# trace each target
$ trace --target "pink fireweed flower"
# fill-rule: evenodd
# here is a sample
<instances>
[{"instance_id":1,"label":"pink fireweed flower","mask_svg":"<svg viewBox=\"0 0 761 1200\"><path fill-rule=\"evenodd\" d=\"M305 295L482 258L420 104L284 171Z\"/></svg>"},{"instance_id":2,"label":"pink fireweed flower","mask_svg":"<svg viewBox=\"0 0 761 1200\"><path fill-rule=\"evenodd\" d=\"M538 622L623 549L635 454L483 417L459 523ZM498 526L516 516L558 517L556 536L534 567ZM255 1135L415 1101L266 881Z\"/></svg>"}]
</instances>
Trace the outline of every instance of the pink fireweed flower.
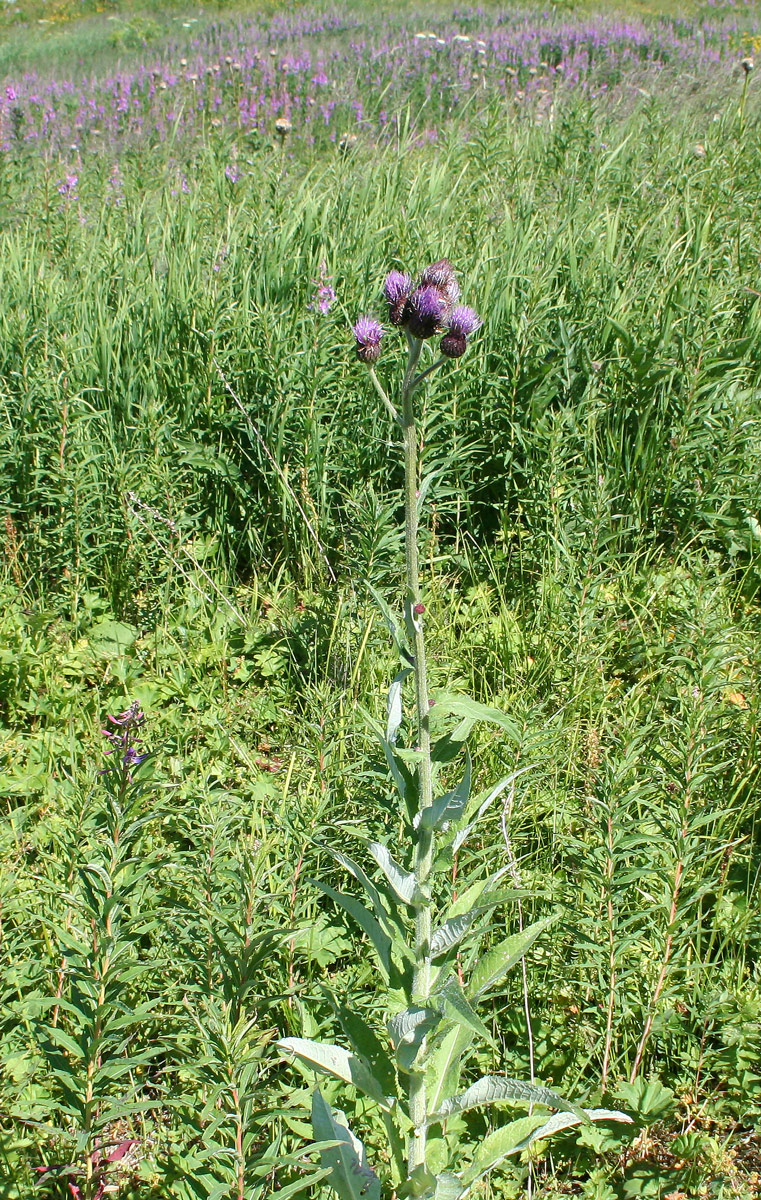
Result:
<instances>
[{"instance_id":1,"label":"pink fireweed flower","mask_svg":"<svg viewBox=\"0 0 761 1200\"><path fill-rule=\"evenodd\" d=\"M440 344L441 353L446 357L455 358L460 357L465 351L467 347L467 340L482 324L481 318L472 308L465 306L458 306L452 310L446 321L447 330Z\"/></svg>"},{"instance_id":2,"label":"pink fireweed flower","mask_svg":"<svg viewBox=\"0 0 761 1200\"><path fill-rule=\"evenodd\" d=\"M311 310L317 309L322 315L326 316L337 297L336 292L327 273L327 263L323 260L320 265L320 274L319 279L314 281L315 291L307 308Z\"/></svg>"},{"instance_id":3,"label":"pink fireweed flower","mask_svg":"<svg viewBox=\"0 0 761 1200\"><path fill-rule=\"evenodd\" d=\"M389 305L389 321L396 326L401 326L404 322L405 306L413 288L413 283L411 277L405 273L394 270L388 274L384 283L384 295Z\"/></svg>"},{"instance_id":4,"label":"pink fireweed flower","mask_svg":"<svg viewBox=\"0 0 761 1200\"><path fill-rule=\"evenodd\" d=\"M380 342L385 333L384 329L375 318L366 315L360 317L353 328L356 341L357 357L366 364L373 364L378 360L380 353Z\"/></svg>"}]
</instances>

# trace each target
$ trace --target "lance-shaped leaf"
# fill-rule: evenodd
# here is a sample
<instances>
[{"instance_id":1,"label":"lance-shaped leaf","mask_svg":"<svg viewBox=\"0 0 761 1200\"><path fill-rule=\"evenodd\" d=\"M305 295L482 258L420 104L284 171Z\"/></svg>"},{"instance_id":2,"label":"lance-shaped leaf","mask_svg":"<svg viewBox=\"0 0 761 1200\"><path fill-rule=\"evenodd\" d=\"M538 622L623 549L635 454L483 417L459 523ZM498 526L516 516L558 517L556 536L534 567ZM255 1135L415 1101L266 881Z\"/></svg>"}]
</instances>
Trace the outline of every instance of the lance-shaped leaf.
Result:
<instances>
[{"instance_id":1,"label":"lance-shaped leaf","mask_svg":"<svg viewBox=\"0 0 761 1200\"><path fill-rule=\"evenodd\" d=\"M426 829L439 829L448 822L456 822L461 818L469 799L472 776L472 766L470 753L466 750L466 759L465 770L463 778L454 790L436 799L430 807L423 809L418 822Z\"/></svg>"},{"instance_id":2,"label":"lance-shaped leaf","mask_svg":"<svg viewBox=\"0 0 761 1200\"><path fill-rule=\"evenodd\" d=\"M535 768L539 764L528 764L506 777L493 787L478 807L472 820L456 834L451 847L456 854L485 813L495 800L522 775Z\"/></svg>"},{"instance_id":3,"label":"lance-shaped leaf","mask_svg":"<svg viewBox=\"0 0 761 1200\"><path fill-rule=\"evenodd\" d=\"M395 1050L396 1058L400 1068L407 1072L410 1071L425 1038L440 1022L440 1014L434 1009L429 1007L412 1006L395 1015L388 1023L389 1035Z\"/></svg>"},{"instance_id":4,"label":"lance-shaped leaf","mask_svg":"<svg viewBox=\"0 0 761 1200\"><path fill-rule=\"evenodd\" d=\"M539 1114L533 1114L503 1126L492 1132L480 1143L471 1166L463 1174L462 1180L468 1189L508 1157L522 1152L535 1142L546 1139L554 1133L583 1123L581 1118L573 1113L558 1112L546 1120ZM598 1109L583 1110L584 1121L599 1121L612 1120L632 1123L632 1119L625 1114L616 1110Z\"/></svg>"},{"instance_id":5,"label":"lance-shaped leaf","mask_svg":"<svg viewBox=\"0 0 761 1200\"><path fill-rule=\"evenodd\" d=\"M476 965L472 972L468 987L468 994L471 999L478 997L499 982L505 975L524 955L536 939L557 919L553 916L536 922L520 932L507 938L495 948L484 955Z\"/></svg>"},{"instance_id":6,"label":"lance-shaped leaf","mask_svg":"<svg viewBox=\"0 0 761 1200\"><path fill-rule=\"evenodd\" d=\"M431 1114L431 1120L444 1120L451 1116L479 1106L515 1100L527 1103L535 1103L571 1113L582 1123L587 1120L583 1109L560 1096L551 1089L503 1076L484 1076L459 1095L444 1101L437 1112Z\"/></svg>"},{"instance_id":7,"label":"lance-shaped leaf","mask_svg":"<svg viewBox=\"0 0 761 1200\"><path fill-rule=\"evenodd\" d=\"M519 1152L519 1148L532 1133L537 1128L543 1124L543 1116L537 1115L527 1116L498 1128L484 1138L477 1148L472 1164L462 1173L462 1181L467 1189L486 1175L508 1157Z\"/></svg>"},{"instance_id":8,"label":"lance-shaped leaf","mask_svg":"<svg viewBox=\"0 0 761 1200\"><path fill-rule=\"evenodd\" d=\"M360 709L365 722L380 744L383 749L392 778L399 794L405 805L410 822L414 819L418 801L418 789L415 775L404 762L400 751L388 741L382 728L365 710Z\"/></svg>"},{"instance_id":9,"label":"lance-shaped leaf","mask_svg":"<svg viewBox=\"0 0 761 1200\"><path fill-rule=\"evenodd\" d=\"M384 598L371 584L367 583L367 587L383 617L393 641L402 659L410 659L405 642L403 627L392 612Z\"/></svg>"},{"instance_id":10,"label":"lance-shaped leaf","mask_svg":"<svg viewBox=\"0 0 761 1200\"><path fill-rule=\"evenodd\" d=\"M397 734L403 718L402 699L402 689L404 681L412 672L412 667L404 667L396 676L392 682L388 695L386 741L390 746L394 746Z\"/></svg>"},{"instance_id":11,"label":"lance-shaped leaf","mask_svg":"<svg viewBox=\"0 0 761 1200\"><path fill-rule=\"evenodd\" d=\"M325 987L321 989L332 1005L343 1030L354 1050L367 1064L387 1096L395 1095L397 1091L396 1075L390 1053L386 1042L380 1039L372 1028L359 1013L350 1009L336 1000L329 988Z\"/></svg>"},{"instance_id":12,"label":"lance-shaped leaf","mask_svg":"<svg viewBox=\"0 0 761 1200\"><path fill-rule=\"evenodd\" d=\"M375 915L380 923L390 935L395 945L406 945L401 924L393 911L394 906L392 897L390 893L386 893L385 897L386 903L381 899L380 891L370 879L362 867L353 859L341 851L329 846L324 847L357 881L364 889L372 904Z\"/></svg>"},{"instance_id":13,"label":"lance-shaped leaf","mask_svg":"<svg viewBox=\"0 0 761 1200\"><path fill-rule=\"evenodd\" d=\"M434 1111L442 1104L444 1100L454 1094L459 1084L462 1057L473 1041L474 1033L472 1029L462 1024L457 1024L444 1035L432 1051L427 1063L426 1074L426 1086L430 1111Z\"/></svg>"},{"instance_id":14,"label":"lance-shaped leaf","mask_svg":"<svg viewBox=\"0 0 761 1200\"><path fill-rule=\"evenodd\" d=\"M307 880L343 908L355 921L363 932L367 934L377 953L384 979L387 984L392 971L391 954L392 940L384 931L377 920L361 902L354 897L337 891L317 878Z\"/></svg>"},{"instance_id":15,"label":"lance-shaped leaf","mask_svg":"<svg viewBox=\"0 0 761 1200\"><path fill-rule=\"evenodd\" d=\"M555 1113L538 1127L517 1146L515 1152L521 1152L537 1141L544 1140L556 1133L582 1124L581 1118L574 1113L563 1111ZM619 1110L599 1109L584 1109L583 1113L586 1119L592 1122L613 1121L621 1123L633 1124L633 1119L627 1114Z\"/></svg>"},{"instance_id":16,"label":"lance-shaped leaf","mask_svg":"<svg viewBox=\"0 0 761 1200\"><path fill-rule=\"evenodd\" d=\"M464 913L446 921L433 932L431 939L431 957L434 959L445 953L458 944L467 933L478 916L484 910L480 907Z\"/></svg>"},{"instance_id":17,"label":"lance-shaped leaf","mask_svg":"<svg viewBox=\"0 0 761 1200\"><path fill-rule=\"evenodd\" d=\"M398 898L408 905L413 906L421 901L423 897L419 890L414 874L403 870L395 860L386 847L379 843L373 842L368 845L368 850L383 871L388 881Z\"/></svg>"},{"instance_id":18,"label":"lance-shaped leaf","mask_svg":"<svg viewBox=\"0 0 761 1200\"><path fill-rule=\"evenodd\" d=\"M496 1044L486 1025L470 1005L454 975L450 975L438 988L435 999L442 1007L447 1017L481 1037L496 1049Z\"/></svg>"},{"instance_id":19,"label":"lance-shaped leaf","mask_svg":"<svg viewBox=\"0 0 761 1200\"><path fill-rule=\"evenodd\" d=\"M355 1055L339 1046L296 1037L278 1040L277 1044L286 1056L292 1059L297 1058L310 1067L352 1084L379 1104L382 1108L389 1109L393 1106L393 1099L386 1096L379 1082L364 1063Z\"/></svg>"},{"instance_id":20,"label":"lance-shaped leaf","mask_svg":"<svg viewBox=\"0 0 761 1200\"><path fill-rule=\"evenodd\" d=\"M432 693L437 708L452 715L477 721L481 721L499 726L517 743L520 739L520 731L515 721L501 710L483 705L469 697L464 695L458 695L436 690Z\"/></svg>"},{"instance_id":21,"label":"lance-shaped leaf","mask_svg":"<svg viewBox=\"0 0 761 1200\"><path fill-rule=\"evenodd\" d=\"M314 1091L312 1105L312 1126L315 1140L322 1143L334 1141L335 1147L321 1150L321 1166L329 1172L329 1182L341 1200L380 1200L381 1192L380 1181L368 1164L363 1145L353 1134L348 1127L340 1122L318 1089Z\"/></svg>"}]
</instances>

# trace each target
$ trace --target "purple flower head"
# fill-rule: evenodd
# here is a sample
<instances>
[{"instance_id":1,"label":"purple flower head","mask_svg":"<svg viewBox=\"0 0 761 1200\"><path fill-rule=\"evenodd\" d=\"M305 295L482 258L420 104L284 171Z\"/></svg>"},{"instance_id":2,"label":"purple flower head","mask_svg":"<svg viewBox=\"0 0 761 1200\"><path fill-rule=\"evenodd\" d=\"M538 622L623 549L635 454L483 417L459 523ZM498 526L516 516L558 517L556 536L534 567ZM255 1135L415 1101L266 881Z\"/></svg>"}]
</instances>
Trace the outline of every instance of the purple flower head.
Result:
<instances>
[{"instance_id":1,"label":"purple flower head","mask_svg":"<svg viewBox=\"0 0 761 1200\"><path fill-rule=\"evenodd\" d=\"M405 273L394 270L388 274L384 283L384 295L389 304L389 319L393 325L398 326L404 324L405 306L413 287L413 283L411 277Z\"/></svg>"},{"instance_id":2,"label":"purple flower head","mask_svg":"<svg viewBox=\"0 0 761 1200\"><path fill-rule=\"evenodd\" d=\"M17 99L17 93L14 87L11 85L6 87L5 92L6 97L9 101L13 101Z\"/></svg>"},{"instance_id":3,"label":"purple flower head","mask_svg":"<svg viewBox=\"0 0 761 1200\"><path fill-rule=\"evenodd\" d=\"M458 306L452 310L447 320L447 330L452 334L469 337L482 325L482 320L474 310L467 306Z\"/></svg>"},{"instance_id":4,"label":"purple flower head","mask_svg":"<svg viewBox=\"0 0 761 1200\"><path fill-rule=\"evenodd\" d=\"M446 259L441 259L427 267L421 274L420 286L431 286L437 288L446 299L448 306L455 304L460 294L460 288L452 264Z\"/></svg>"},{"instance_id":5,"label":"purple flower head","mask_svg":"<svg viewBox=\"0 0 761 1200\"><path fill-rule=\"evenodd\" d=\"M140 739L138 731L145 721L145 716L140 708L139 702L135 701L128 709L116 716L108 714L107 721L116 728L106 728L101 731L112 746L105 754L116 754L121 762L125 778L131 782L132 778L130 772L131 768L138 766L149 756L140 749Z\"/></svg>"},{"instance_id":6,"label":"purple flower head","mask_svg":"<svg viewBox=\"0 0 761 1200\"><path fill-rule=\"evenodd\" d=\"M410 334L421 340L429 338L441 330L449 307L446 296L434 285L419 286L409 298L405 307L406 324Z\"/></svg>"},{"instance_id":7,"label":"purple flower head","mask_svg":"<svg viewBox=\"0 0 761 1200\"><path fill-rule=\"evenodd\" d=\"M472 309L466 306L457 306L449 315L447 322L447 330L440 344L441 353L446 357L455 358L462 356L467 348L467 339L483 324L477 313Z\"/></svg>"},{"instance_id":8,"label":"purple flower head","mask_svg":"<svg viewBox=\"0 0 761 1200\"><path fill-rule=\"evenodd\" d=\"M380 353L380 342L385 333L384 329L376 319L366 315L360 317L353 328L356 341L357 357L366 364L372 364L378 360Z\"/></svg>"}]
</instances>

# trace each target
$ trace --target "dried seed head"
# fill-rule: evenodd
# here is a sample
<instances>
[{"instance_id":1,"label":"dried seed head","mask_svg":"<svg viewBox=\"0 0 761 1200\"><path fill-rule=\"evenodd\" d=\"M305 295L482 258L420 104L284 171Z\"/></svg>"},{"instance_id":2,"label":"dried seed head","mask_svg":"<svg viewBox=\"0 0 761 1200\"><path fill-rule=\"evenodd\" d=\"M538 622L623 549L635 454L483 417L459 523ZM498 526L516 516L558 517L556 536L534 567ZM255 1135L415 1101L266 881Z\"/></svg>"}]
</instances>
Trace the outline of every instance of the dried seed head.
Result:
<instances>
[{"instance_id":1,"label":"dried seed head","mask_svg":"<svg viewBox=\"0 0 761 1200\"><path fill-rule=\"evenodd\" d=\"M420 287L432 286L438 289L445 298L449 307L455 304L461 293L454 269L449 261L444 258L428 266L421 274Z\"/></svg>"},{"instance_id":2,"label":"dried seed head","mask_svg":"<svg viewBox=\"0 0 761 1200\"><path fill-rule=\"evenodd\" d=\"M358 319L353 328L356 341L356 348L358 359L367 364L374 364L380 356L380 342L385 333L384 329L376 319L365 315Z\"/></svg>"},{"instance_id":3,"label":"dried seed head","mask_svg":"<svg viewBox=\"0 0 761 1200\"><path fill-rule=\"evenodd\" d=\"M746 56L741 60L740 65L747 76L754 68L754 58L751 56Z\"/></svg>"},{"instance_id":4,"label":"dried seed head","mask_svg":"<svg viewBox=\"0 0 761 1200\"><path fill-rule=\"evenodd\" d=\"M285 139L292 129L292 122L286 117L280 116L275 122L274 126L277 136L282 139Z\"/></svg>"}]
</instances>

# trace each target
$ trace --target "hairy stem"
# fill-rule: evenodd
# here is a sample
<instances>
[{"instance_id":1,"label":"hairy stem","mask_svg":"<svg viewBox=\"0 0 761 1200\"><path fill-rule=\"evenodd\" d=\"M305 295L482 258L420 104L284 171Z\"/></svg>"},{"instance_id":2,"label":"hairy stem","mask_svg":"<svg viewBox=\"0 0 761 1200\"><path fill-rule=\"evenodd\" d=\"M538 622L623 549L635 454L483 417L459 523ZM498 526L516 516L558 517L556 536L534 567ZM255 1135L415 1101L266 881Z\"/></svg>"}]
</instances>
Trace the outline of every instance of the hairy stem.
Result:
<instances>
[{"instance_id":1,"label":"hairy stem","mask_svg":"<svg viewBox=\"0 0 761 1200\"><path fill-rule=\"evenodd\" d=\"M415 372L421 349L420 343L410 336L408 361L402 392L402 419L405 472L405 531L406 609L408 632L414 651L414 670L416 697L419 760L418 775L420 812L433 804L429 705L418 557L418 456L417 431L413 407L413 394L416 383ZM431 904L423 901L418 908L416 915L413 997L415 1003L425 1005L430 995L430 966ZM427 1114L424 1070L413 1070L410 1075L409 1095L410 1115L413 1126L408 1165L410 1174L420 1165L425 1165L426 1145L425 1121ZM421 823L415 848L414 871L419 889L424 890L431 871L433 856L433 832L423 828ZM419 1058L424 1061L426 1048L422 1046Z\"/></svg>"}]
</instances>

